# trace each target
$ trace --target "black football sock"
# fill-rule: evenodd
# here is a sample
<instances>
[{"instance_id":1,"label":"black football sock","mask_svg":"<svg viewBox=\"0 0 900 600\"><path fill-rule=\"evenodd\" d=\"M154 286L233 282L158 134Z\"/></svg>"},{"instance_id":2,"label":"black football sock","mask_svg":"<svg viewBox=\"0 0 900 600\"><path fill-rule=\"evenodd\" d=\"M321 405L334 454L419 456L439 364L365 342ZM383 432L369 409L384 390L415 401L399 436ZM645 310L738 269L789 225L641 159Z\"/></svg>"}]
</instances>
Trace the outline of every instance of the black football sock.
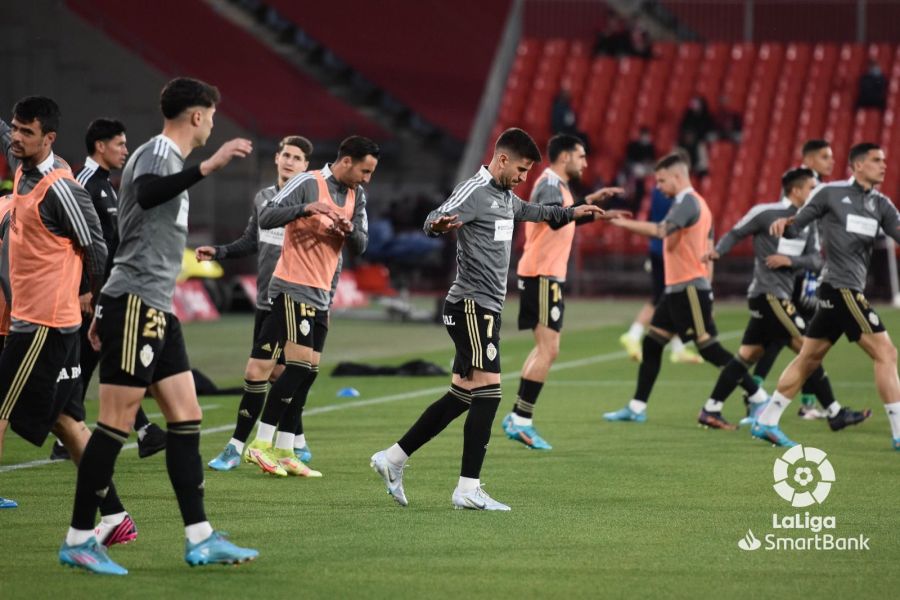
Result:
<instances>
[{"instance_id":1,"label":"black football sock","mask_svg":"<svg viewBox=\"0 0 900 600\"><path fill-rule=\"evenodd\" d=\"M139 407L136 414L135 421L133 428L136 432L150 424L150 421L142 407Z\"/></svg>"},{"instance_id":2,"label":"black football sock","mask_svg":"<svg viewBox=\"0 0 900 600\"><path fill-rule=\"evenodd\" d=\"M806 388L807 383L822 406L826 409L836 401L829 378L821 365L810 375L805 383L804 392Z\"/></svg>"},{"instance_id":3,"label":"black football sock","mask_svg":"<svg viewBox=\"0 0 900 600\"><path fill-rule=\"evenodd\" d=\"M86 446L79 464L71 527L80 530L93 530L98 507L103 497L107 495L111 484L116 459L129 434L98 422Z\"/></svg>"},{"instance_id":4,"label":"black football sock","mask_svg":"<svg viewBox=\"0 0 900 600\"><path fill-rule=\"evenodd\" d=\"M740 356L734 355L721 371L710 397L713 400L721 402L725 401L743 379L748 372L749 366Z\"/></svg>"},{"instance_id":5,"label":"black football sock","mask_svg":"<svg viewBox=\"0 0 900 600\"><path fill-rule=\"evenodd\" d=\"M203 466L199 450L201 421L186 421L167 424L166 466L185 526L207 521L204 506L204 481Z\"/></svg>"},{"instance_id":6,"label":"black football sock","mask_svg":"<svg viewBox=\"0 0 900 600\"><path fill-rule=\"evenodd\" d=\"M668 340L652 331L644 336L642 343L642 360L639 367L637 387L633 398L646 403L649 397L659 373L661 366L662 356L664 347Z\"/></svg>"},{"instance_id":7,"label":"black football sock","mask_svg":"<svg viewBox=\"0 0 900 600\"><path fill-rule=\"evenodd\" d=\"M408 457L445 429L447 425L469 409L471 402L471 395L469 391L452 384L447 393L439 399L427 407L416 421L397 443L403 450Z\"/></svg>"},{"instance_id":8,"label":"black football sock","mask_svg":"<svg viewBox=\"0 0 900 600\"><path fill-rule=\"evenodd\" d=\"M304 401L303 406L305 406L306 398L308 398L308 394L318 375L319 371L318 365L313 365L310 370L310 374L298 390L298 394L303 393L304 395ZM304 434L303 419L302 420L303 412L302 407L301 409L295 431L295 435L299 435Z\"/></svg>"},{"instance_id":9,"label":"black football sock","mask_svg":"<svg viewBox=\"0 0 900 600\"><path fill-rule=\"evenodd\" d=\"M473 479L479 478L487 450L494 418L501 401L501 384L493 384L476 388L471 391L472 400L464 427L464 440L460 476Z\"/></svg>"},{"instance_id":10,"label":"black football sock","mask_svg":"<svg viewBox=\"0 0 900 600\"><path fill-rule=\"evenodd\" d=\"M286 368L279 378L271 385L260 421L268 425L274 426L278 423L292 401L296 392L310 373L310 363L303 361L286 361Z\"/></svg>"},{"instance_id":11,"label":"black football sock","mask_svg":"<svg viewBox=\"0 0 900 600\"><path fill-rule=\"evenodd\" d=\"M234 432L232 437L242 442L246 442L262 410L265 400L268 387L267 381L258 381L244 380L244 392L240 403Z\"/></svg>"},{"instance_id":12,"label":"black football sock","mask_svg":"<svg viewBox=\"0 0 900 600\"><path fill-rule=\"evenodd\" d=\"M534 381L522 378L520 381L519 389L514 409L514 413L524 418L533 418L534 407L543 386L543 382Z\"/></svg>"}]
</instances>

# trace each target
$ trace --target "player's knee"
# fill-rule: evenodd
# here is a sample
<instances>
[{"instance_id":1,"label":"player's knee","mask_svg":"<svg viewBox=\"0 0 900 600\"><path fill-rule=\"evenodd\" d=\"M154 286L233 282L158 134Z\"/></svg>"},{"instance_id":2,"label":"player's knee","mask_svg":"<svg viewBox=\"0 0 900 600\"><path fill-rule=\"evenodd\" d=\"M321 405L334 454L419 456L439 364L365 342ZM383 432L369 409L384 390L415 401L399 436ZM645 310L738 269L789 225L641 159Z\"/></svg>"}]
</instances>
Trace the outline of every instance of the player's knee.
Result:
<instances>
[{"instance_id":1,"label":"player's knee","mask_svg":"<svg viewBox=\"0 0 900 600\"><path fill-rule=\"evenodd\" d=\"M889 342L884 344L884 348L882 352L879 353L879 357L880 361L886 364L891 364L896 365L898 357L898 352L896 346Z\"/></svg>"},{"instance_id":2,"label":"player's knee","mask_svg":"<svg viewBox=\"0 0 900 600\"><path fill-rule=\"evenodd\" d=\"M245 370L245 379L249 381L264 381L268 379L273 369L269 361L266 361L251 359L248 363Z\"/></svg>"},{"instance_id":3,"label":"player's knee","mask_svg":"<svg viewBox=\"0 0 900 600\"><path fill-rule=\"evenodd\" d=\"M764 351L763 347L746 346L742 345L738 351L737 358L749 369L757 362Z\"/></svg>"}]
</instances>

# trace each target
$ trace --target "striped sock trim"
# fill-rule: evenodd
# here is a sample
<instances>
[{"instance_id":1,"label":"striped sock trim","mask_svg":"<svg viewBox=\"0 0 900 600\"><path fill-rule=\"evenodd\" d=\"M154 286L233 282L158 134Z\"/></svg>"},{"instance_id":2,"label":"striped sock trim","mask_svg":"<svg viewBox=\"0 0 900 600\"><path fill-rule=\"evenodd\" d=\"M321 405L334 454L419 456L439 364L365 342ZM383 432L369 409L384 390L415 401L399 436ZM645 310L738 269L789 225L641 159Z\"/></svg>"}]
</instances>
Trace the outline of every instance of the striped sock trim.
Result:
<instances>
[{"instance_id":1,"label":"striped sock trim","mask_svg":"<svg viewBox=\"0 0 900 600\"><path fill-rule=\"evenodd\" d=\"M103 434L115 440L121 444L125 444L128 438L128 433L116 429L100 422L98 422L94 431L97 433Z\"/></svg>"},{"instance_id":2,"label":"striped sock trim","mask_svg":"<svg viewBox=\"0 0 900 600\"><path fill-rule=\"evenodd\" d=\"M498 401L502 399L502 392L500 384L491 384L493 385L484 386L471 390L472 399L494 399Z\"/></svg>"},{"instance_id":3,"label":"striped sock trim","mask_svg":"<svg viewBox=\"0 0 900 600\"><path fill-rule=\"evenodd\" d=\"M286 367L293 366L302 368L308 370L312 370L312 366L310 362L306 361L294 361L286 360L285 363Z\"/></svg>"},{"instance_id":4,"label":"striped sock trim","mask_svg":"<svg viewBox=\"0 0 900 600\"><path fill-rule=\"evenodd\" d=\"M243 388L245 392L254 393L266 393L268 389L268 381L255 381L245 380Z\"/></svg>"},{"instance_id":5,"label":"striped sock trim","mask_svg":"<svg viewBox=\"0 0 900 600\"><path fill-rule=\"evenodd\" d=\"M198 421L188 421L171 423L167 423L167 430L169 434L184 435L192 435L196 434L199 435L201 430L201 421L197 420Z\"/></svg>"},{"instance_id":6,"label":"striped sock trim","mask_svg":"<svg viewBox=\"0 0 900 600\"><path fill-rule=\"evenodd\" d=\"M451 385L448 393L453 396L457 399L466 404L471 404L472 397L469 391L465 389L455 385Z\"/></svg>"},{"instance_id":7,"label":"striped sock trim","mask_svg":"<svg viewBox=\"0 0 900 600\"><path fill-rule=\"evenodd\" d=\"M520 397L517 397L515 408L521 412L527 415L532 415L534 411L535 404L528 402Z\"/></svg>"}]
</instances>

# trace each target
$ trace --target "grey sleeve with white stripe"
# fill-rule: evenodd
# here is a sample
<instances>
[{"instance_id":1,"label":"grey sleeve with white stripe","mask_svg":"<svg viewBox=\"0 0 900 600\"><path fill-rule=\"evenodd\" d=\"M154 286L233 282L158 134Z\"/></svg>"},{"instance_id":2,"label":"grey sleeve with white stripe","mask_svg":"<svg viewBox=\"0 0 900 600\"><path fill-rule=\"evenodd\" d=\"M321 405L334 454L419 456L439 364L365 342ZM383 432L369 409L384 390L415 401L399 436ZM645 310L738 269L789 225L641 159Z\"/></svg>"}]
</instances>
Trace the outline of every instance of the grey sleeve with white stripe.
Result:
<instances>
[{"instance_id":1,"label":"grey sleeve with white stripe","mask_svg":"<svg viewBox=\"0 0 900 600\"><path fill-rule=\"evenodd\" d=\"M19 163L18 159L12 155L11 148L11 129L7 123L0 118L0 147L6 157L6 160L11 170L15 170Z\"/></svg>"},{"instance_id":2,"label":"grey sleeve with white stripe","mask_svg":"<svg viewBox=\"0 0 900 600\"><path fill-rule=\"evenodd\" d=\"M259 226L264 229L271 229L285 226L292 221L305 215L305 206L318 201L318 185L314 177L299 175L286 184L280 192L260 209L259 216Z\"/></svg>"},{"instance_id":3,"label":"grey sleeve with white stripe","mask_svg":"<svg viewBox=\"0 0 900 600\"><path fill-rule=\"evenodd\" d=\"M748 213L744 215L736 225L720 239L715 248L716 252L721 256L726 255L735 245L748 236L756 234L759 230L759 223L758 219L762 212L758 210L751 209Z\"/></svg>"},{"instance_id":4,"label":"grey sleeve with white stripe","mask_svg":"<svg viewBox=\"0 0 900 600\"><path fill-rule=\"evenodd\" d=\"M86 190L73 181L62 179L53 184L40 205L40 214L43 222L51 233L72 239L84 252L85 262L85 270L90 277L92 294L96 297L102 285L107 255L107 250L100 221L90 197Z\"/></svg>"},{"instance_id":5,"label":"grey sleeve with white stripe","mask_svg":"<svg viewBox=\"0 0 900 600\"><path fill-rule=\"evenodd\" d=\"M351 252L357 255L360 255L365 252L368 241L368 222L366 208L367 199L364 191L360 186L357 196L352 219L353 229L347 236L346 243Z\"/></svg>"},{"instance_id":6,"label":"grey sleeve with white stripe","mask_svg":"<svg viewBox=\"0 0 900 600\"><path fill-rule=\"evenodd\" d=\"M431 224L440 217L449 216L457 216L457 223L464 224L476 219L478 215L478 203L476 199L476 191L480 184L471 179L458 185L449 198L436 209L430 212L425 221L423 229L426 234L431 237L436 237L441 234L432 231Z\"/></svg>"}]
</instances>

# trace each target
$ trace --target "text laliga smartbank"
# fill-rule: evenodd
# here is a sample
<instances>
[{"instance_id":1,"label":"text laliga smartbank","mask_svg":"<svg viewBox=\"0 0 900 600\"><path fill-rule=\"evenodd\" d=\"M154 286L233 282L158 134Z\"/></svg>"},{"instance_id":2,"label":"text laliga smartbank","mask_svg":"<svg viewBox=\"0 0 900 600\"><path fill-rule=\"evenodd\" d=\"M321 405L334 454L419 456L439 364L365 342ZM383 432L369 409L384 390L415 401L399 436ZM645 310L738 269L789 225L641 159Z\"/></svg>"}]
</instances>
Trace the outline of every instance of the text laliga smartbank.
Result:
<instances>
[{"instance_id":1,"label":"text laliga smartbank","mask_svg":"<svg viewBox=\"0 0 900 600\"><path fill-rule=\"evenodd\" d=\"M738 542L738 547L745 551L754 551L759 549L797 551L813 550L828 551L858 551L870 549L870 539L862 534L853 537L839 536L832 533L837 527L837 519L834 515L822 516L796 512L792 514L772 514L772 532L765 534L761 542L750 529ZM773 467L774 489L778 496L796 508L820 504L827 498L836 479L833 467L826 457L826 453L817 448L798 446L788 449L781 457L776 459ZM803 531L814 535L803 535ZM801 535L796 538L788 534Z\"/></svg>"},{"instance_id":2,"label":"text laliga smartbank","mask_svg":"<svg viewBox=\"0 0 900 600\"><path fill-rule=\"evenodd\" d=\"M828 532L822 534L823 530L835 530L837 526L836 516L824 516L810 515L808 511L802 514L784 515L772 514L772 529L777 530L806 530L816 535L805 537L783 537L773 533L766 534L765 539L765 550L869 550L869 538L861 534L855 537L840 537Z\"/></svg>"}]
</instances>

